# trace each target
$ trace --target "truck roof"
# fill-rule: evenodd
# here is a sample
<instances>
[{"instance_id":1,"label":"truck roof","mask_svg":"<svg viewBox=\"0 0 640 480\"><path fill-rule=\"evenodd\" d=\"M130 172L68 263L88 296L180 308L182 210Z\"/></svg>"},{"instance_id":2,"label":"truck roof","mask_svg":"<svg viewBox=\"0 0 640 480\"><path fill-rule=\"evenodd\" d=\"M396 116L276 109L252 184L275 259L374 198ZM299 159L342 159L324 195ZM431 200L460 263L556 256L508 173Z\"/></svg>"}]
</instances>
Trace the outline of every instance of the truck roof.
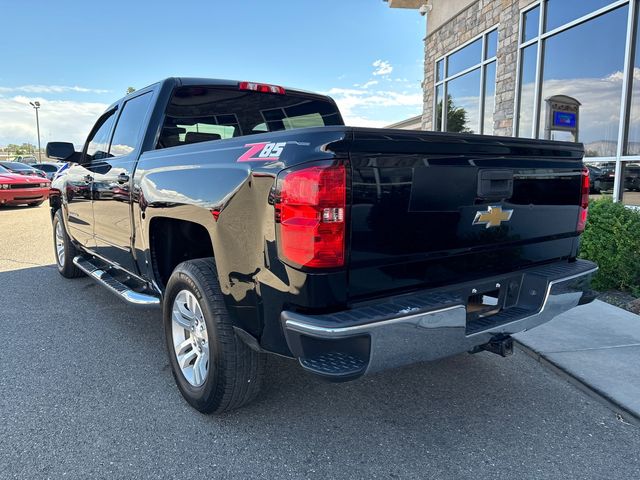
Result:
<instances>
[{"instance_id":1,"label":"truck roof","mask_svg":"<svg viewBox=\"0 0 640 480\"><path fill-rule=\"evenodd\" d=\"M177 87L180 86L224 86L233 87L237 86L240 82L246 80L215 79L211 78L193 77L169 77L139 89L142 90L159 85L170 83ZM331 99L328 96L319 94L315 92L278 85L284 88L285 92L312 96L325 99ZM123 97L126 98L131 95L135 95L138 90L137 90ZM113 105L118 104L121 99L113 103ZM268 82L253 82L256 83L266 83ZM268 83L269 85L276 85L272 84Z\"/></svg>"}]
</instances>

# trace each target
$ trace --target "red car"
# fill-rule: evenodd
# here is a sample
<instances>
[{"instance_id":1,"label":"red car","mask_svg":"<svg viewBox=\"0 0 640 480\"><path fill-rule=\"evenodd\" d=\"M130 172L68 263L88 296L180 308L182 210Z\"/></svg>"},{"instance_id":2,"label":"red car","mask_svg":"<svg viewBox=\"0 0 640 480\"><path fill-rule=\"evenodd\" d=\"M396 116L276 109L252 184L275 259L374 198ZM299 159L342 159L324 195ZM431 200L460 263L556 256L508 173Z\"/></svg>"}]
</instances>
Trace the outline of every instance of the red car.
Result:
<instances>
[{"instance_id":1,"label":"red car","mask_svg":"<svg viewBox=\"0 0 640 480\"><path fill-rule=\"evenodd\" d=\"M49 179L32 176L27 176L15 174L0 166L0 206L11 205L19 205L26 204L29 206L37 206L43 203L49 197L50 183Z\"/></svg>"}]
</instances>

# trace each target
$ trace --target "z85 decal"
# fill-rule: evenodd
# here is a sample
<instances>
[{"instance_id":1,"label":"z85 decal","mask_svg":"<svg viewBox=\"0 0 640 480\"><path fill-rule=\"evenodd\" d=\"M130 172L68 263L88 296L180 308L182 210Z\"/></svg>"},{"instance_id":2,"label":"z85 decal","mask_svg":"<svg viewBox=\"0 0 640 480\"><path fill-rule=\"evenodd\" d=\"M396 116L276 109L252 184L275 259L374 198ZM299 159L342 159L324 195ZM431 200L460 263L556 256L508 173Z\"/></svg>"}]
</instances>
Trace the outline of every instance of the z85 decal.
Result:
<instances>
[{"instance_id":1,"label":"z85 decal","mask_svg":"<svg viewBox=\"0 0 640 480\"><path fill-rule=\"evenodd\" d=\"M244 154L237 159L238 162L259 161L274 161L279 159L285 147L287 142L280 142L276 143L272 142L262 142L258 143L246 144L244 147L249 149Z\"/></svg>"}]
</instances>

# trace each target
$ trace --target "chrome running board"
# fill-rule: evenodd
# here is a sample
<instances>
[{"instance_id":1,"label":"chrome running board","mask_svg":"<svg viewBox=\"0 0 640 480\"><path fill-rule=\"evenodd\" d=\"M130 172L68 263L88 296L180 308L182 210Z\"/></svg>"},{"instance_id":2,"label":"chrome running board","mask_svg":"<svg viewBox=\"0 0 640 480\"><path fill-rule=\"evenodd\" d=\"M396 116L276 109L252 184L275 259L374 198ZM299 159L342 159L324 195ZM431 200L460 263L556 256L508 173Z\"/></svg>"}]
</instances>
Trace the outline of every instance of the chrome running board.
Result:
<instances>
[{"instance_id":1,"label":"chrome running board","mask_svg":"<svg viewBox=\"0 0 640 480\"><path fill-rule=\"evenodd\" d=\"M72 260L76 266L91 278L128 303L134 305L148 307L156 307L160 306L160 298L157 296L136 292L113 277L105 270L95 265L85 258L81 256L77 256Z\"/></svg>"}]
</instances>

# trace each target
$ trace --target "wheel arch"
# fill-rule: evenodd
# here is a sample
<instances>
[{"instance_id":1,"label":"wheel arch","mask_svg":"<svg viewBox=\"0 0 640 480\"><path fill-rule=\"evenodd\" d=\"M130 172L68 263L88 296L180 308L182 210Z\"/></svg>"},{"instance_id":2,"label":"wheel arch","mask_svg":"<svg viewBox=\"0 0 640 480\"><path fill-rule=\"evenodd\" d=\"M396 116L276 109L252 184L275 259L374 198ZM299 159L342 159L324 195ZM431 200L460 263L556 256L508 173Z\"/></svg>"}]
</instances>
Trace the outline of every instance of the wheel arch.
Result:
<instances>
[{"instance_id":1,"label":"wheel arch","mask_svg":"<svg viewBox=\"0 0 640 480\"><path fill-rule=\"evenodd\" d=\"M177 266L184 261L204 258L215 257L213 242L208 229L200 223L189 220L165 216L156 216L149 221L148 234L149 256L151 264L150 266L157 284L163 291L166 286L171 275Z\"/></svg>"}]
</instances>

